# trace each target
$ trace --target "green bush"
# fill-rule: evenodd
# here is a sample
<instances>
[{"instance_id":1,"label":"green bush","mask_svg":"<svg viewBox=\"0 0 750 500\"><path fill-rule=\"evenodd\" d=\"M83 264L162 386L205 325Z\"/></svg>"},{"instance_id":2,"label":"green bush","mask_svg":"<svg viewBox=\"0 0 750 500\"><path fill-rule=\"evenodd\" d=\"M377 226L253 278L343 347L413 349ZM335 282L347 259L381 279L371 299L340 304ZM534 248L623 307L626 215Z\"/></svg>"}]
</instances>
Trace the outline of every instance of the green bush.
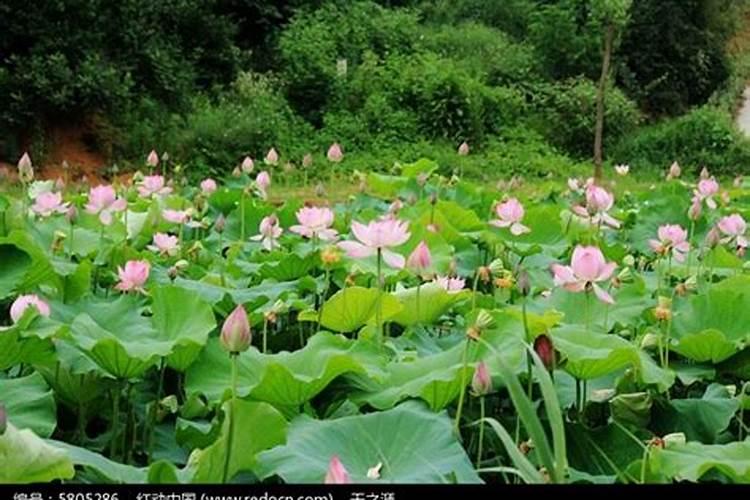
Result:
<instances>
[{"instance_id":1,"label":"green bush","mask_svg":"<svg viewBox=\"0 0 750 500\"><path fill-rule=\"evenodd\" d=\"M388 54L413 52L419 37L418 18L414 11L402 9L387 9L372 2L359 1L350 3L329 3L312 12L300 11L280 36L279 47L283 74L287 82L286 93L293 108L313 123L321 124L324 108L328 105L337 81L346 77L340 74L338 60L346 60L347 72L354 70L361 62L366 52L383 58Z\"/></svg>"},{"instance_id":2,"label":"green bush","mask_svg":"<svg viewBox=\"0 0 750 500\"><path fill-rule=\"evenodd\" d=\"M540 126L551 143L574 155L585 157L592 155L596 113L596 85L590 80L579 78L541 88L535 105ZM605 104L604 142L606 154L607 148L615 144L625 135L633 132L641 120L641 116L635 104L631 101L617 88L611 87L607 90Z\"/></svg>"},{"instance_id":3,"label":"green bush","mask_svg":"<svg viewBox=\"0 0 750 500\"><path fill-rule=\"evenodd\" d=\"M745 171L750 163L750 142L735 129L728 114L712 107L704 106L676 119L668 120L639 129L636 133L625 138L616 148L612 156L615 161L628 163L640 169L666 169L673 161L677 161L682 165L696 173L705 166L713 173L731 175Z\"/></svg>"}]
</instances>

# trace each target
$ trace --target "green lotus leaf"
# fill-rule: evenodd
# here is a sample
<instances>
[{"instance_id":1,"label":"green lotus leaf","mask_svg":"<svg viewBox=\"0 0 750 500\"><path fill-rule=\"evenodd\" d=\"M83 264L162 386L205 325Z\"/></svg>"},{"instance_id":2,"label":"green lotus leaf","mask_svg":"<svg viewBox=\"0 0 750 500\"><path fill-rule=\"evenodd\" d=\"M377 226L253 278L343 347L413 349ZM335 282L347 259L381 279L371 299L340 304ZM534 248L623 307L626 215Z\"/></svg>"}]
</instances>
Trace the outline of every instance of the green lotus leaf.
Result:
<instances>
[{"instance_id":1,"label":"green lotus leaf","mask_svg":"<svg viewBox=\"0 0 750 500\"><path fill-rule=\"evenodd\" d=\"M7 429L0 437L0 461L3 465L0 469L0 484L19 483L23 484L45 482L61 479L72 479L75 473L72 461L65 452L47 443L30 429L18 430L12 423L8 423Z\"/></svg>"},{"instance_id":2,"label":"green lotus leaf","mask_svg":"<svg viewBox=\"0 0 750 500\"><path fill-rule=\"evenodd\" d=\"M750 483L750 440L719 445L715 444L704 444L693 442L672 445L665 448L654 448L649 458L649 466L652 472L680 481L688 481L697 482L708 472L714 470L724 475L734 482L746 484Z\"/></svg>"},{"instance_id":3,"label":"green lotus leaf","mask_svg":"<svg viewBox=\"0 0 750 500\"><path fill-rule=\"evenodd\" d=\"M36 435L47 438L52 434L57 424L56 405L53 393L41 375L36 372L24 377L11 379L0 379L0 403L5 406L9 421L15 425L17 429L31 429Z\"/></svg>"},{"instance_id":4,"label":"green lotus leaf","mask_svg":"<svg viewBox=\"0 0 750 500\"><path fill-rule=\"evenodd\" d=\"M221 483L226 456L229 451L229 440L232 440L229 466L227 479L231 480L237 473L254 471L257 453L285 443L287 423L283 416L269 404L238 400L234 411L235 419L233 435L229 436L229 409L232 401L225 403L224 408L225 418L221 432L217 440L207 448L194 452L190 460L190 466L194 471L193 482L202 483Z\"/></svg>"},{"instance_id":5,"label":"green lotus leaf","mask_svg":"<svg viewBox=\"0 0 750 500\"><path fill-rule=\"evenodd\" d=\"M464 450L456 439L451 427L451 421L446 412L433 413L417 402L407 402L391 410L330 420L315 420L305 415L299 416L289 425L286 444L260 454L258 472L262 478L277 475L289 483L322 483L332 456L338 456L354 482L417 483L477 483L481 482ZM367 471L381 464L379 480L368 478Z\"/></svg>"}]
</instances>

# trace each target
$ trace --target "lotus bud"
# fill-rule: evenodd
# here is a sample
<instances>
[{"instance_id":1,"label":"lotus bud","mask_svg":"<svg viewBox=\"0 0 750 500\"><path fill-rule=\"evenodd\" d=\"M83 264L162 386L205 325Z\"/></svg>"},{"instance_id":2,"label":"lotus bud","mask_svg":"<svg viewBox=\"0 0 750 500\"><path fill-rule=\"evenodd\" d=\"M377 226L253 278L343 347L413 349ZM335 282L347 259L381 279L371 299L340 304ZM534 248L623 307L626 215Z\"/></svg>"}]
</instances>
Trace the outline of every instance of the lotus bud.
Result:
<instances>
[{"instance_id":1,"label":"lotus bud","mask_svg":"<svg viewBox=\"0 0 750 500\"><path fill-rule=\"evenodd\" d=\"M7 412L4 405L0 403L0 436L2 436L5 432L7 428Z\"/></svg>"},{"instance_id":2,"label":"lotus bud","mask_svg":"<svg viewBox=\"0 0 750 500\"><path fill-rule=\"evenodd\" d=\"M341 254L337 246L328 246L322 250L320 255L322 263L327 266L335 265L341 261Z\"/></svg>"},{"instance_id":3,"label":"lotus bud","mask_svg":"<svg viewBox=\"0 0 750 500\"><path fill-rule=\"evenodd\" d=\"M486 364L482 360L476 367L471 384L474 395L482 397L486 395L492 391L492 380Z\"/></svg>"},{"instance_id":4,"label":"lotus bud","mask_svg":"<svg viewBox=\"0 0 750 500\"><path fill-rule=\"evenodd\" d=\"M218 233L223 233L226 224L226 220L222 213L217 218L214 224L214 230Z\"/></svg>"},{"instance_id":5,"label":"lotus bud","mask_svg":"<svg viewBox=\"0 0 750 500\"><path fill-rule=\"evenodd\" d=\"M312 166L313 162L313 158L311 154L307 153L308 154L305 154L302 161L302 165L304 168L308 168Z\"/></svg>"},{"instance_id":6,"label":"lotus bud","mask_svg":"<svg viewBox=\"0 0 750 500\"><path fill-rule=\"evenodd\" d=\"M241 171L246 173L250 173L253 171L254 167L254 163L252 159L248 156L246 156L243 160L241 166Z\"/></svg>"},{"instance_id":7,"label":"lotus bud","mask_svg":"<svg viewBox=\"0 0 750 500\"><path fill-rule=\"evenodd\" d=\"M686 435L680 432L678 433L671 433L666 435L662 438L664 445L664 447L668 447L676 445L682 445L687 443Z\"/></svg>"},{"instance_id":8,"label":"lotus bud","mask_svg":"<svg viewBox=\"0 0 750 500\"><path fill-rule=\"evenodd\" d=\"M17 166L18 168L19 179L26 184L32 182L34 178L34 172L31 160L27 152L25 152L20 159Z\"/></svg>"},{"instance_id":9,"label":"lotus bud","mask_svg":"<svg viewBox=\"0 0 750 500\"><path fill-rule=\"evenodd\" d=\"M330 460L328 469L324 481L325 484L347 484L351 483L350 477L348 472L336 454Z\"/></svg>"},{"instance_id":10,"label":"lotus bud","mask_svg":"<svg viewBox=\"0 0 750 500\"><path fill-rule=\"evenodd\" d=\"M327 153L327 157L329 161L336 163L341 162L343 158L343 152L340 145L337 143L333 143L329 148Z\"/></svg>"},{"instance_id":11,"label":"lotus bud","mask_svg":"<svg viewBox=\"0 0 750 500\"><path fill-rule=\"evenodd\" d=\"M245 309L240 303L226 319L222 327L220 339L223 348L232 354L246 351L250 346L252 337L248 318Z\"/></svg>"},{"instance_id":12,"label":"lotus bud","mask_svg":"<svg viewBox=\"0 0 750 500\"><path fill-rule=\"evenodd\" d=\"M710 176L710 174L707 168L704 166L701 171L700 174L700 178L703 179L708 179Z\"/></svg>"},{"instance_id":13,"label":"lotus bud","mask_svg":"<svg viewBox=\"0 0 750 500\"><path fill-rule=\"evenodd\" d=\"M536 354L537 354L547 370L550 371L554 370L556 363L556 352L551 338L545 334L541 334L535 338L533 347Z\"/></svg>"},{"instance_id":14,"label":"lotus bud","mask_svg":"<svg viewBox=\"0 0 750 500\"><path fill-rule=\"evenodd\" d=\"M458 149L458 154L462 156L465 156L469 154L469 147L468 143L465 141L460 144L460 145Z\"/></svg>"},{"instance_id":15,"label":"lotus bud","mask_svg":"<svg viewBox=\"0 0 750 500\"><path fill-rule=\"evenodd\" d=\"M653 333L648 333L641 338L640 347L643 349L649 349L656 348L659 343L659 336Z\"/></svg>"},{"instance_id":16,"label":"lotus bud","mask_svg":"<svg viewBox=\"0 0 750 500\"><path fill-rule=\"evenodd\" d=\"M154 149L148 154L147 159L147 165L153 168L154 167L158 166L159 162L159 158L157 153Z\"/></svg>"},{"instance_id":17,"label":"lotus bud","mask_svg":"<svg viewBox=\"0 0 750 500\"><path fill-rule=\"evenodd\" d=\"M520 294L525 297L529 295L531 288L530 279L528 274L525 270L521 270L518 275L517 284Z\"/></svg>"}]
</instances>

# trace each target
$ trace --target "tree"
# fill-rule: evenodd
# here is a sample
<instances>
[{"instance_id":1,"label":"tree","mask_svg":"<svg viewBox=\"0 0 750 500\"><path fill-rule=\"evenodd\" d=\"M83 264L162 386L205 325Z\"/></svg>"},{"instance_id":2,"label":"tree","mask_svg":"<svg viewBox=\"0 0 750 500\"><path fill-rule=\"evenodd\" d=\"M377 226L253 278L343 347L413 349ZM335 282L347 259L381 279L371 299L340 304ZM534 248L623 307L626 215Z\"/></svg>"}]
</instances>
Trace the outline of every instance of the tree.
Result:
<instances>
[{"instance_id":1,"label":"tree","mask_svg":"<svg viewBox=\"0 0 750 500\"><path fill-rule=\"evenodd\" d=\"M605 94L610 70L613 47L617 35L627 23L628 15L632 0L595 0L594 5L594 13L601 21L603 29L603 44L601 74L597 91L596 104L596 116L594 146L594 179L601 179L602 174L604 118Z\"/></svg>"}]
</instances>

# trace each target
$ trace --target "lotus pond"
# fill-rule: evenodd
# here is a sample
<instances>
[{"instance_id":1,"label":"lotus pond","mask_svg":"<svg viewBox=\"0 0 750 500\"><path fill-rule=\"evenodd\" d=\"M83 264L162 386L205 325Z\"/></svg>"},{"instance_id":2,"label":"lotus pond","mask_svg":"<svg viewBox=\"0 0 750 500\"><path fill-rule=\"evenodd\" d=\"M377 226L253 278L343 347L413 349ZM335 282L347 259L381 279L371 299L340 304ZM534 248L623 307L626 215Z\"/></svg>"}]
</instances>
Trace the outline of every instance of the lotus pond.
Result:
<instances>
[{"instance_id":1,"label":"lotus pond","mask_svg":"<svg viewBox=\"0 0 750 500\"><path fill-rule=\"evenodd\" d=\"M438 175L435 163L423 160L402 166L392 175L368 173L345 200L315 201L279 192L274 168L261 172L249 162L227 179L192 184L178 176L151 173L95 187L34 180L30 162L20 162L20 183L0 198L0 290L4 310L0 335L0 482L225 483L363 483L666 483L678 481L750 482L750 286L745 219L750 218L750 183L684 175L676 165L656 185L625 191L609 181L563 180L549 188L518 191L516 185L490 186Z\"/></svg>"}]
</instances>

